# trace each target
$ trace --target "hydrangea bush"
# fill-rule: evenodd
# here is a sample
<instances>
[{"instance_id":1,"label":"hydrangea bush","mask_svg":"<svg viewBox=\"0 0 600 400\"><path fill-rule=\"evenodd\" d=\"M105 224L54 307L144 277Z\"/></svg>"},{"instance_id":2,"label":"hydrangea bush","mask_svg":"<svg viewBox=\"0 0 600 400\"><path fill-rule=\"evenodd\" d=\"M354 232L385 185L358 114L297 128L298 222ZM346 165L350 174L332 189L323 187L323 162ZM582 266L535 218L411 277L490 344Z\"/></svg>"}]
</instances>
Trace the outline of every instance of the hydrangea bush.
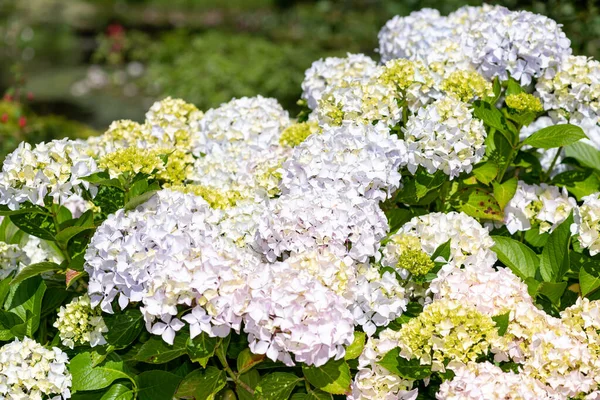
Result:
<instances>
[{"instance_id":1,"label":"hydrangea bush","mask_svg":"<svg viewBox=\"0 0 600 400\"><path fill-rule=\"evenodd\" d=\"M430 8L388 21L379 34L381 63L359 54L316 61L306 72L301 103L306 109L293 119L273 98L239 98L204 112L183 100L167 98L152 105L143 122L115 121L101 137L21 145L7 157L0 173L0 341L0 397L8 399L153 400L187 399L294 400L327 399L600 399L600 69L597 61L571 55L569 41L555 22L543 16L489 5L461 8L447 17Z\"/></svg>"}]
</instances>

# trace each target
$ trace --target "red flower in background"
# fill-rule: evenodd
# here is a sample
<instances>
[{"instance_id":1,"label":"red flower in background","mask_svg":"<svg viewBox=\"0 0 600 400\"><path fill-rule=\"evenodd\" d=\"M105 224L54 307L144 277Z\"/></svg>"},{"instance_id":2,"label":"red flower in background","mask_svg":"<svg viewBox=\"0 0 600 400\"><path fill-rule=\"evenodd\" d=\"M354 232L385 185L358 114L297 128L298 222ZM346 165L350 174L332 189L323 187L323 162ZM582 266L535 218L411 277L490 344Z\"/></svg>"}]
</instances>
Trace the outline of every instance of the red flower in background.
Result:
<instances>
[{"instance_id":1,"label":"red flower in background","mask_svg":"<svg viewBox=\"0 0 600 400\"><path fill-rule=\"evenodd\" d=\"M20 128L24 128L26 126L27 122L26 118L23 116L21 116L18 121L18 124Z\"/></svg>"}]
</instances>

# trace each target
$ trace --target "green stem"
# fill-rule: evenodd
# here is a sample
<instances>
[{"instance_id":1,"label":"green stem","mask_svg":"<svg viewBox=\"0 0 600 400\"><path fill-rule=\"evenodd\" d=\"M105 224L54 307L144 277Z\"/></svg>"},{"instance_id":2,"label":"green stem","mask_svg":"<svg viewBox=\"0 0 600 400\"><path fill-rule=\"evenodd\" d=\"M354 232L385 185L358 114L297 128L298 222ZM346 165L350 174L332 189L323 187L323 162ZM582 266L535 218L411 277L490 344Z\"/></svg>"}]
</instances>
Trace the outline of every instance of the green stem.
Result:
<instances>
[{"instance_id":1,"label":"green stem","mask_svg":"<svg viewBox=\"0 0 600 400\"><path fill-rule=\"evenodd\" d=\"M69 265L71 262L71 258L68 252L67 246L66 243L62 243L57 241L55 243L61 252L63 256ZM57 234L61 231L60 226L57 215L58 215L57 209L57 205L53 204L51 208L51 214L55 227Z\"/></svg>"},{"instance_id":2,"label":"green stem","mask_svg":"<svg viewBox=\"0 0 600 400\"><path fill-rule=\"evenodd\" d=\"M541 182L545 182L549 177L553 170L559 157L563 147L559 147L553 159L549 168L544 175L542 173Z\"/></svg>"},{"instance_id":3,"label":"green stem","mask_svg":"<svg viewBox=\"0 0 600 400\"><path fill-rule=\"evenodd\" d=\"M230 376L237 386L241 387L249 393L254 395L254 390L244 382L240 380L238 375L230 368L226 358L224 352L218 351L215 352L226 373Z\"/></svg>"}]
</instances>

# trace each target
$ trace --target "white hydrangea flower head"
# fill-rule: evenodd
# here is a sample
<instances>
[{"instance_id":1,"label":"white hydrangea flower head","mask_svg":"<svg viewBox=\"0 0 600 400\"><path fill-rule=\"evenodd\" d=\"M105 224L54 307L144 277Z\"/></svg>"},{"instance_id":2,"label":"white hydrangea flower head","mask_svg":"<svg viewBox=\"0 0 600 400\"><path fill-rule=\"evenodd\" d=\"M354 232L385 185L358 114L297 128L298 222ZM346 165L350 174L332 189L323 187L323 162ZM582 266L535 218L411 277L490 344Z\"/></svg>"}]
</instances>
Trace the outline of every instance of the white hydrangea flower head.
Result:
<instances>
[{"instance_id":1,"label":"white hydrangea flower head","mask_svg":"<svg viewBox=\"0 0 600 400\"><path fill-rule=\"evenodd\" d=\"M91 347L106 344L103 334L109 331L104 321L98 308L94 309L92 308L89 296L84 295L74 299L65 306L61 306L58 312L57 318L53 326L58 329L60 338L63 345L73 349L75 345L85 345L89 344Z\"/></svg>"},{"instance_id":2,"label":"white hydrangea flower head","mask_svg":"<svg viewBox=\"0 0 600 400\"><path fill-rule=\"evenodd\" d=\"M380 243L388 229L387 220L377 202L349 192L344 193L328 188L308 188L304 193L285 194L269 203L268 210L262 217L256 235L257 245L269 261L274 261L279 257L290 252L299 253L310 249L326 247L339 256L348 255L357 261L364 262L370 257L375 256Z\"/></svg>"},{"instance_id":3,"label":"white hydrangea flower head","mask_svg":"<svg viewBox=\"0 0 600 400\"><path fill-rule=\"evenodd\" d=\"M461 35L463 51L470 57L472 63L481 74L490 79L497 76L502 80L507 80L509 75L524 85L528 85L532 79L542 77L546 70L554 68L560 63L563 57L571 54L570 42L562 30L560 25L551 19L544 16L525 11L512 12L504 7L494 7L477 20L472 22L466 34Z\"/></svg>"},{"instance_id":4,"label":"white hydrangea flower head","mask_svg":"<svg viewBox=\"0 0 600 400\"><path fill-rule=\"evenodd\" d=\"M403 129L405 140L408 150L408 168L411 173L415 173L419 165L423 167L430 173L441 170L452 179L464 172L469 173L475 164L481 160L485 153L485 147L484 142L487 135L482 121L473 117L472 112L468 104L461 101L452 96L446 96L419 110L417 114L409 118L406 125Z\"/></svg>"},{"instance_id":5,"label":"white hydrangea flower head","mask_svg":"<svg viewBox=\"0 0 600 400\"><path fill-rule=\"evenodd\" d=\"M145 132L145 138L149 146L156 148L164 147L180 149L189 152L199 124L203 116L202 112L198 110L195 106L180 99L175 99L168 97L160 101L154 103L146 114L146 122L143 128Z\"/></svg>"},{"instance_id":6,"label":"white hydrangea flower head","mask_svg":"<svg viewBox=\"0 0 600 400\"><path fill-rule=\"evenodd\" d=\"M363 330L368 336L372 336L376 331L377 327L384 327L397 318L405 311L408 303L408 297L405 290L398 281L396 276L393 272L386 271L382 273L379 269L367 264L360 264L357 269L357 283L354 292L354 301L350 308L354 317L355 324L362 326Z\"/></svg>"},{"instance_id":7,"label":"white hydrangea flower head","mask_svg":"<svg viewBox=\"0 0 600 400\"><path fill-rule=\"evenodd\" d=\"M60 255L45 241L33 236L28 236L26 243L23 245L22 249L30 261L30 264L34 264L42 262L47 261L53 262L59 264L63 261L62 256Z\"/></svg>"},{"instance_id":8,"label":"white hydrangea flower head","mask_svg":"<svg viewBox=\"0 0 600 400\"><path fill-rule=\"evenodd\" d=\"M427 53L430 49L435 47L436 41L445 37L451 33L451 28L447 21L446 17L440 15L439 11L431 8L424 8L418 11L415 11L405 17L397 16L388 21L378 34L379 44L378 50L381 55L382 62L400 58L406 58L410 59L417 58L421 55Z\"/></svg>"},{"instance_id":9,"label":"white hydrangea flower head","mask_svg":"<svg viewBox=\"0 0 600 400\"><path fill-rule=\"evenodd\" d=\"M33 148L29 143L22 142L17 149L6 157L0 175L0 204L4 204L13 210L19 209L21 203L28 202L43 206L46 196L51 197L54 204L65 204L73 195L80 195L84 189L90 189L90 194L95 195L95 186L83 181L82 178L97 172L97 167L95 161L87 155L79 143L65 139L36 144Z\"/></svg>"},{"instance_id":10,"label":"white hydrangea flower head","mask_svg":"<svg viewBox=\"0 0 600 400\"><path fill-rule=\"evenodd\" d=\"M397 347L399 338L398 333L390 329L386 329L381 331L378 338L374 337L370 337L367 342L359 359L358 371L354 378L352 385L352 392L347 398L351 400L415 400L418 393L418 389L412 389L414 381L402 378L397 375L390 372L378 363L388 352Z\"/></svg>"},{"instance_id":11,"label":"white hydrangea flower head","mask_svg":"<svg viewBox=\"0 0 600 400\"><path fill-rule=\"evenodd\" d=\"M471 363L454 369L455 377L443 382L435 397L440 400L477 400L482 399L491 400L520 399L559 400L564 398L550 388L539 381L524 374L518 374L511 371L505 372L500 368L487 361L482 363Z\"/></svg>"},{"instance_id":12,"label":"white hydrangea flower head","mask_svg":"<svg viewBox=\"0 0 600 400\"><path fill-rule=\"evenodd\" d=\"M406 148L403 142L394 135L390 135L387 127L380 123L375 125L345 124L339 127L326 127L321 135L313 135L295 148L291 156L283 165L283 173L281 185L283 193L301 194L309 187L317 189L324 188L346 191L350 188L366 198L384 200L399 188L401 176L399 169L406 163Z\"/></svg>"},{"instance_id":13,"label":"white hydrangea flower head","mask_svg":"<svg viewBox=\"0 0 600 400\"><path fill-rule=\"evenodd\" d=\"M368 79L376 73L377 63L369 57L362 54L352 54L348 53L346 58L330 57L318 60L312 63L311 67L305 72L305 77L302 83L302 98L306 100L309 108L312 110L316 109L324 91L333 86L339 86L343 80L356 78L363 79Z\"/></svg>"},{"instance_id":14,"label":"white hydrangea flower head","mask_svg":"<svg viewBox=\"0 0 600 400\"><path fill-rule=\"evenodd\" d=\"M252 200L237 201L235 206L224 210L222 214L222 218L219 222L219 227L223 236L241 247L254 247L256 233L261 219L267 208L265 202L256 202Z\"/></svg>"},{"instance_id":15,"label":"white hydrangea flower head","mask_svg":"<svg viewBox=\"0 0 600 400\"><path fill-rule=\"evenodd\" d=\"M210 147L215 144L226 145L242 141L244 145L252 145L261 148L265 148L271 145L276 145L280 134L291 122L288 114L275 99L258 96L250 98L246 97L231 100L217 108L208 110L204 116L199 122L199 130L196 135L193 147L194 155L210 153Z\"/></svg>"},{"instance_id":16,"label":"white hydrangea flower head","mask_svg":"<svg viewBox=\"0 0 600 400\"><path fill-rule=\"evenodd\" d=\"M0 241L0 280L5 278L15 271L18 271L26 266L31 264L31 261L26 252L17 244L10 244Z\"/></svg>"},{"instance_id":17,"label":"white hydrangea flower head","mask_svg":"<svg viewBox=\"0 0 600 400\"><path fill-rule=\"evenodd\" d=\"M254 354L264 354L273 361L280 361L289 366L299 362L309 365L321 366L331 359L340 359L345 355L345 346L352 344L354 328L352 316L346 307L346 302L343 298L324 286L310 274L304 271L292 268L285 262L262 265L250 279L250 299L244 318L244 331L248 333L249 347Z\"/></svg>"},{"instance_id":18,"label":"white hydrangea flower head","mask_svg":"<svg viewBox=\"0 0 600 400\"><path fill-rule=\"evenodd\" d=\"M600 62L584 56L566 56L561 61L559 65L552 70L548 70L546 74L537 81L536 90L541 99L546 110L565 110L571 113L577 112L586 117L598 119L600 115Z\"/></svg>"},{"instance_id":19,"label":"white hydrangea flower head","mask_svg":"<svg viewBox=\"0 0 600 400\"><path fill-rule=\"evenodd\" d=\"M600 253L600 193L595 193L582 198L583 204L577 208L574 217L575 221L571 228L572 233L578 234L578 239L582 247L588 249L591 255L593 256Z\"/></svg>"},{"instance_id":20,"label":"white hydrangea flower head","mask_svg":"<svg viewBox=\"0 0 600 400\"><path fill-rule=\"evenodd\" d=\"M370 80L360 79L350 79L342 81L339 85L331 86L324 91L315 111L317 120L320 126L339 126L346 122L352 122L368 124L380 121L388 126L395 126L402 118L402 107L398 105L396 88L391 85L380 82L376 77Z\"/></svg>"},{"instance_id":21,"label":"white hydrangea flower head","mask_svg":"<svg viewBox=\"0 0 600 400\"><path fill-rule=\"evenodd\" d=\"M168 343L173 343L175 333L185 325L182 320L190 324L190 332L193 337L203 331L212 336L224 337L233 329L239 332L242 312L247 302L247 275L252 273L259 263L258 254L236 246L233 242L221 237L218 223L221 217L219 212L210 208L201 197L167 190L163 190L147 203L135 210L127 213L120 211L112 215L99 227L88 248L85 267L90 276L89 293L92 305L99 304L104 312L112 312L112 301L118 297L119 306L123 308L131 302L140 302L147 328L150 332L161 336ZM182 317L178 310L178 305L186 305L192 309Z\"/></svg>"},{"instance_id":22,"label":"white hydrangea flower head","mask_svg":"<svg viewBox=\"0 0 600 400\"><path fill-rule=\"evenodd\" d=\"M438 247L450 240L450 265L470 267L489 266L494 265L497 259L496 255L491 249L494 243L487 230L475 219L463 213L457 212L442 213L435 212L413 218L399 229L397 235L411 235L418 238L422 248L427 254L432 255Z\"/></svg>"},{"instance_id":23,"label":"white hydrangea flower head","mask_svg":"<svg viewBox=\"0 0 600 400\"><path fill-rule=\"evenodd\" d=\"M434 300L441 299L450 299L465 304L472 304L481 312L488 315L494 316L503 314L514 309L519 305L527 304L533 307L533 300L527 291L527 285L507 268L494 269L491 265L481 265L476 268L470 267L462 269L456 268L443 278L437 278L431 282L430 289L433 294Z\"/></svg>"},{"instance_id":24,"label":"white hydrangea flower head","mask_svg":"<svg viewBox=\"0 0 600 400\"><path fill-rule=\"evenodd\" d=\"M47 349L32 339L25 337L21 340L17 339L0 347L0 395L7 399L30 399L40 400L44 398L49 398L53 400L63 400L71 397L70 389L72 378L67 368L68 356L58 348Z\"/></svg>"},{"instance_id":25,"label":"white hydrangea flower head","mask_svg":"<svg viewBox=\"0 0 600 400\"><path fill-rule=\"evenodd\" d=\"M505 217L504 222L509 232L512 234L519 231L525 231L530 229L534 226L538 226L540 233L552 232L557 227L565 220L567 219L574 207L576 207L576 200L568 196L566 188L561 189L555 186L548 185L544 183L537 185L529 185L522 181L519 181L515 194L505 208L504 213Z\"/></svg>"}]
</instances>

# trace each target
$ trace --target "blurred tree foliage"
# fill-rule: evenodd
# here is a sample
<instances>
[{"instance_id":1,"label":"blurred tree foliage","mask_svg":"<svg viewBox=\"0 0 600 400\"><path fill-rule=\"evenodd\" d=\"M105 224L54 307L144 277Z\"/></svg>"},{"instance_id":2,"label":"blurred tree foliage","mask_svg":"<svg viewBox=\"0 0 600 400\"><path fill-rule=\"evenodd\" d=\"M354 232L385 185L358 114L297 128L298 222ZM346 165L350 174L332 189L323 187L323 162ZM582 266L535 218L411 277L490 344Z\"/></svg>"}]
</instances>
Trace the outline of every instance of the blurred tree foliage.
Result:
<instances>
[{"instance_id":1,"label":"blurred tree foliage","mask_svg":"<svg viewBox=\"0 0 600 400\"><path fill-rule=\"evenodd\" d=\"M315 59L352 52L364 52L376 58L377 34L384 23L395 15L404 15L424 7L438 8L443 13L448 13L465 4L480 5L481 1L465 0L275 0L46 0L0 1L0 66L19 64L23 74L23 86L36 95L29 107L35 114L57 113L92 125L103 131L111 120L123 118L140 119L151 102L166 95L181 97L204 109L217 106L230 98L260 94L275 97L292 110L299 93L304 71ZM493 3L544 14L562 23L576 53L600 58L600 9L595 0L500 0ZM14 77L8 68L0 67L0 91L14 86Z\"/></svg>"}]
</instances>

